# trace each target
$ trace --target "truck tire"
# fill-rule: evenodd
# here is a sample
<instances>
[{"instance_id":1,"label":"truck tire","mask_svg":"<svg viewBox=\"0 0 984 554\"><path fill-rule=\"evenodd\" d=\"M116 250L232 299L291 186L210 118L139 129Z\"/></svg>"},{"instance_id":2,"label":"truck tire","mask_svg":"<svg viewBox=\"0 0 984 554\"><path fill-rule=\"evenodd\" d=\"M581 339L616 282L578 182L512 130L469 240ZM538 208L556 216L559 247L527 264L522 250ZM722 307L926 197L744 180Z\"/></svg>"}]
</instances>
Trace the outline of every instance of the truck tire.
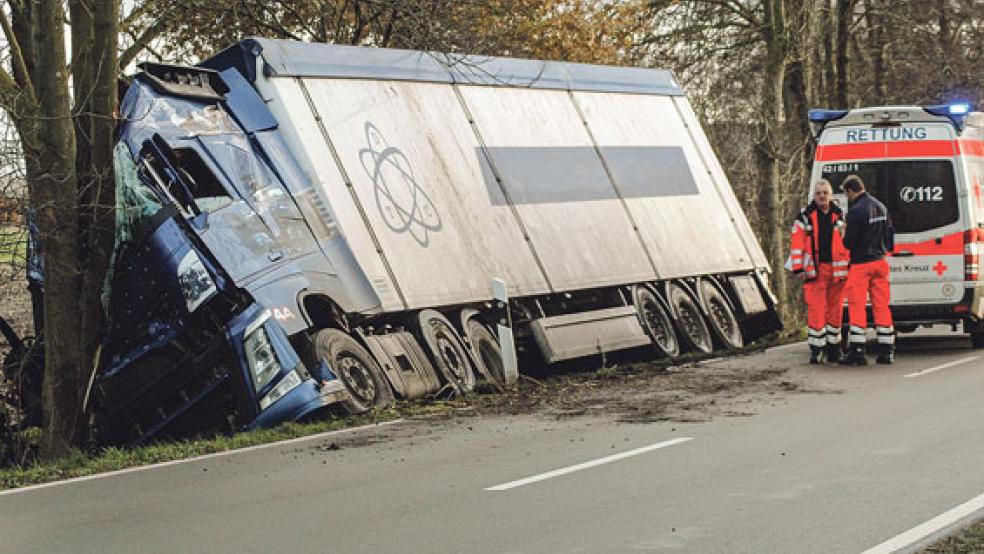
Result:
<instances>
[{"instance_id":1,"label":"truck tire","mask_svg":"<svg viewBox=\"0 0 984 554\"><path fill-rule=\"evenodd\" d=\"M705 354L713 351L713 339L697 303L683 287L677 284L672 284L669 288L669 297L674 313L677 324L681 332L680 336L692 350Z\"/></svg>"},{"instance_id":2,"label":"truck tire","mask_svg":"<svg viewBox=\"0 0 984 554\"><path fill-rule=\"evenodd\" d=\"M473 316L465 323L465 334L472 351L474 364L476 371L481 378L502 385L506 383L501 351L498 340L492 332L480 321Z\"/></svg>"},{"instance_id":3,"label":"truck tire","mask_svg":"<svg viewBox=\"0 0 984 554\"><path fill-rule=\"evenodd\" d=\"M680 344L673 326L672 319L661 301L651 289L645 286L636 286L633 290L633 298L640 321L655 348L661 356L672 358L680 355Z\"/></svg>"},{"instance_id":4,"label":"truck tire","mask_svg":"<svg viewBox=\"0 0 984 554\"><path fill-rule=\"evenodd\" d=\"M323 361L336 373L349 393L349 398L341 403L343 408L348 414L360 414L374 408L383 409L390 407L395 399L381 368L368 351L349 335L337 329L325 329L316 333L313 341L316 358Z\"/></svg>"},{"instance_id":5,"label":"truck tire","mask_svg":"<svg viewBox=\"0 0 984 554\"><path fill-rule=\"evenodd\" d=\"M417 319L417 328L421 340L429 354L443 380L454 389L456 393L461 394L470 392L474 389L476 378L463 341L452 325L443 315L436 311L428 309L419 312Z\"/></svg>"},{"instance_id":6,"label":"truck tire","mask_svg":"<svg viewBox=\"0 0 984 554\"><path fill-rule=\"evenodd\" d=\"M701 279L700 288L703 304L709 320L711 329L716 337L725 348L738 349L743 347L744 343L740 326L728 300L715 284L707 279Z\"/></svg>"}]
</instances>

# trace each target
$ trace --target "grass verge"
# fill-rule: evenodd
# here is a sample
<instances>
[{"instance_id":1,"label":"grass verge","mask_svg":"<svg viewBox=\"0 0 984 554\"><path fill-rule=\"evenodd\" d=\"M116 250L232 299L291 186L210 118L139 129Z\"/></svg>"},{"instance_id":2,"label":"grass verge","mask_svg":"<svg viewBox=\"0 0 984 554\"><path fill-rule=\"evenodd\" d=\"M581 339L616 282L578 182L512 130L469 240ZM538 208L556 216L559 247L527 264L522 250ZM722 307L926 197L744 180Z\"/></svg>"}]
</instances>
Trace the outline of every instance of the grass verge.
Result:
<instances>
[{"instance_id":1,"label":"grass verge","mask_svg":"<svg viewBox=\"0 0 984 554\"><path fill-rule=\"evenodd\" d=\"M921 553L926 554L952 554L975 553L984 552L984 521L981 521L966 528L957 534L952 536L947 537L922 550Z\"/></svg>"},{"instance_id":2,"label":"grass verge","mask_svg":"<svg viewBox=\"0 0 984 554\"><path fill-rule=\"evenodd\" d=\"M36 462L26 466L0 469L0 490L11 489L54 481L97 474L169 461L185 459L203 455L265 444L337 430L395 420L404 417L417 417L445 413L454 409L454 402L435 402L423 404L408 404L362 416L314 421L303 423L286 423L270 429L261 429L235 434L181 441L156 443L131 449L107 448L93 454L78 450L64 458L47 462Z\"/></svg>"}]
</instances>

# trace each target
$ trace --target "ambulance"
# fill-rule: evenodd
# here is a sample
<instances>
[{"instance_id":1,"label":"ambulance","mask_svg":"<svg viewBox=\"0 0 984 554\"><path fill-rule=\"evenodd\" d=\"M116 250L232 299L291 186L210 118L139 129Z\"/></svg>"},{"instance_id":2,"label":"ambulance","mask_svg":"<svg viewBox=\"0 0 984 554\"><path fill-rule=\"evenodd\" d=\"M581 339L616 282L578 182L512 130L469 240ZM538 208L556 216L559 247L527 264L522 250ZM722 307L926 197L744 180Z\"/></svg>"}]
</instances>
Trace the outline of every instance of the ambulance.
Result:
<instances>
[{"instance_id":1,"label":"ambulance","mask_svg":"<svg viewBox=\"0 0 984 554\"><path fill-rule=\"evenodd\" d=\"M984 113L972 112L968 104L874 107L849 110L810 110L809 119L817 144L810 185L823 177L832 183L838 203L846 209L848 204L840 186L848 175L859 175L868 192L885 204L896 230L895 247L888 259L891 270L891 308L897 332L911 332L921 325L948 324L969 334L975 348L984 348L984 287L979 264L984 245L984 199L980 185L984 178Z\"/></svg>"}]
</instances>

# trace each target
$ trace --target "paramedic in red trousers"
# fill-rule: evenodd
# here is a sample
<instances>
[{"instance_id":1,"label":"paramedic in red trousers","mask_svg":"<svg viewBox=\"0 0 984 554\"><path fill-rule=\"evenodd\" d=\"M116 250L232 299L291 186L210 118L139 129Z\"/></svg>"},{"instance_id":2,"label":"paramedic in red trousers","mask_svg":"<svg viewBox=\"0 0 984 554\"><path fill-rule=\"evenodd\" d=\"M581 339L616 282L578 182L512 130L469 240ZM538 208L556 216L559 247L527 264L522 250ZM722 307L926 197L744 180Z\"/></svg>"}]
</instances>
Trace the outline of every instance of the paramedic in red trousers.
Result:
<instances>
[{"instance_id":1,"label":"paramedic in red trousers","mask_svg":"<svg viewBox=\"0 0 984 554\"><path fill-rule=\"evenodd\" d=\"M825 179L821 179L814 186L813 201L796 216L791 233L790 257L787 266L804 281L803 292L807 307L807 316L811 364L823 363L825 350L827 360L837 362L840 357L841 324L843 315L844 290L848 269L848 253L842 242L840 233L835 231L844 218L840 208L831 202L833 194L831 183Z\"/></svg>"},{"instance_id":2,"label":"paramedic in red trousers","mask_svg":"<svg viewBox=\"0 0 984 554\"><path fill-rule=\"evenodd\" d=\"M846 230L843 242L850 251L850 264L847 286L850 325L849 350L841 363L859 365L866 365L865 348L866 341L865 332L867 327L866 306L869 295L876 330L879 352L876 362L890 365L893 361L895 336L889 304L890 300L889 266L884 256L894 248L894 228L884 205L866 192L864 184L860 177L852 175L843 180L842 187L849 200L849 208L846 220Z\"/></svg>"}]
</instances>

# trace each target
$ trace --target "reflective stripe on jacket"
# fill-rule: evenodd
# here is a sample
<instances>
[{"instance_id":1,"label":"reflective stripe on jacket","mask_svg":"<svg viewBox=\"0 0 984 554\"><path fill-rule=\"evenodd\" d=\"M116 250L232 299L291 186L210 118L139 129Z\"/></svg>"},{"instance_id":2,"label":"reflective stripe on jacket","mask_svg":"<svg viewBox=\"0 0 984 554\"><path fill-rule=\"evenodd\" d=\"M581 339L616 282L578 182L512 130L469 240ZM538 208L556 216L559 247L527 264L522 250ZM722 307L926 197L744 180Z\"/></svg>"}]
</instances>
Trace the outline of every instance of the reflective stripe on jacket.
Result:
<instances>
[{"instance_id":1,"label":"reflective stripe on jacket","mask_svg":"<svg viewBox=\"0 0 984 554\"><path fill-rule=\"evenodd\" d=\"M804 272L808 280L815 279L817 275L817 267L819 255L819 246L817 213L818 207L812 202L798 213L791 228L790 254L784 267L794 273ZM843 213L838 206L831 204L831 262L834 279L841 280L847 278L849 260L850 256L842 241L841 234L835 230L838 223L843 220Z\"/></svg>"}]
</instances>

